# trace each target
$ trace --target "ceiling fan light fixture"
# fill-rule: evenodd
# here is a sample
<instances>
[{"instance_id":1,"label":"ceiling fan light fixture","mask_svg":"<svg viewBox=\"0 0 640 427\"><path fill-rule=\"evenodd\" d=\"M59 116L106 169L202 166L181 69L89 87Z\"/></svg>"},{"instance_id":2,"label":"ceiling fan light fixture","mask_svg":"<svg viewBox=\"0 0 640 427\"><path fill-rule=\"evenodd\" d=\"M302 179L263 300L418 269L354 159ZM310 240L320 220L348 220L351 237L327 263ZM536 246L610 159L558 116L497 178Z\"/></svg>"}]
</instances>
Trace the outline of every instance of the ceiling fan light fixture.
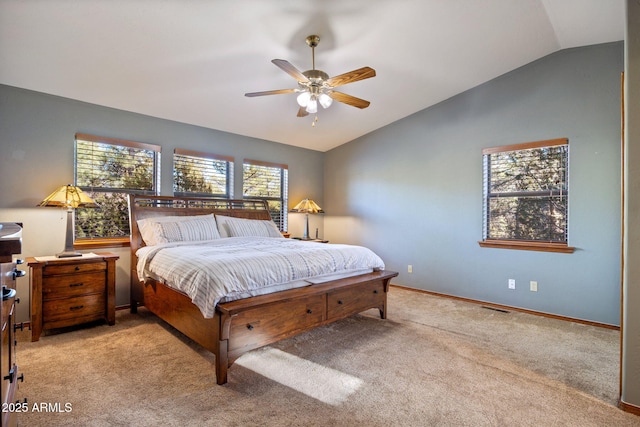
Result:
<instances>
[{"instance_id":1,"label":"ceiling fan light fixture","mask_svg":"<svg viewBox=\"0 0 640 427\"><path fill-rule=\"evenodd\" d=\"M313 99L311 99L308 104L307 103L306 110L307 112L312 114L317 112L317 104L318 104L317 100Z\"/></svg>"},{"instance_id":2,"label":"ceiling fan light fixture","mask_svg":"<svg viewBox=\"0 0 640 427\"><path fill-rule=\"evenodd\" d=\"M297 96L297 102L300 107L307 107L311 98L311 96L310 92L306 91L304 91Z\"/></svg>"},{"instance_id":3,"label":"ceiling fan light fixture","mask_svg":"<svg viewBox=\"0 0 640 427\"><path fill-rule=\"evenodd\" d=\"M331 106L333 101L333 100L330 96L325 93L321 93L318 99L318 100L321 106L325 109Z\"/></svg>"}]
</instances>

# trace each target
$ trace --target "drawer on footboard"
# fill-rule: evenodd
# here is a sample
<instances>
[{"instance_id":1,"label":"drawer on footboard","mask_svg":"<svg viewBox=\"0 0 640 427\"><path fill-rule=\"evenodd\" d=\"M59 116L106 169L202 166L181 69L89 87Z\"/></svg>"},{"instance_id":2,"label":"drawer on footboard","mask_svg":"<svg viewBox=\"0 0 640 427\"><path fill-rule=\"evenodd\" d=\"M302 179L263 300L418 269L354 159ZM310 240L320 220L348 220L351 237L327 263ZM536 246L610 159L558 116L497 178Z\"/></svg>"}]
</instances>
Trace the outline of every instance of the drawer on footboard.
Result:
<instances>
[{"instance_id":1,"label":"drawer on footboard","mask_svg":"<svg viewBox=\"0 0 640 427\"><path fill-rule=\"evenodd\" d=\"M330 292L328 293L327 306L327 318L330 320L347 317L371 308L382 308L386 300L386 294L384 291L384 285L382 281L373 281Z\"/></svg>"},{"instance_id":2,"label":"drawer on footboard","mask_svg":"<svg viewBox=\"0 0 640 427\"><path fill-rule=\"evenodd\" d=\"M233 316L230 329L229 348L230 359L233 359L235 354L241 354L248 351L296 334L321 323L325 320L325 295L319 294L282 301L266 307L262 306L243 311Z\"/></svg>"}]
</instances>

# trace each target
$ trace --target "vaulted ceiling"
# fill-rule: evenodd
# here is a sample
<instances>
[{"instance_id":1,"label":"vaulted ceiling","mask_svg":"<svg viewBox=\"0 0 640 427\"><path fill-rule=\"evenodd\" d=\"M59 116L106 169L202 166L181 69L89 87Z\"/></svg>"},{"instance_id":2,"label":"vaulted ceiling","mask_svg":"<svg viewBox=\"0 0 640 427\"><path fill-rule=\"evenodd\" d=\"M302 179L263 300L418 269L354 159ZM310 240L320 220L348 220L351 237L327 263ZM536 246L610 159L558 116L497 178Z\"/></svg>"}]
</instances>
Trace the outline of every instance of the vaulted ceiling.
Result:
<instances>
[{"instance_id":1,"label":"vaulted ceiling","mask_svg":"<svg viewBox=\"0 0 640 427\"><path fill-rule=\"evenodd\" d=\"M0 0L0 83L138 113L320 151L326 151L446 99L558 50L620 40L624 37L624 0L224 0ZM311 69L311 51L304 39L313 33L322 38L315 52L315 66L333 76L365 66L374 68L378 76L340 87L342 92L371 101L369 108L360 109L336 102L326 110L319 108L317 125L311 126L314 114L299 119L295 93L250 98L244 93L297 87L297 81L270 62L274 58L287 60L301 71Z\"/></svg>"}]
</instances>

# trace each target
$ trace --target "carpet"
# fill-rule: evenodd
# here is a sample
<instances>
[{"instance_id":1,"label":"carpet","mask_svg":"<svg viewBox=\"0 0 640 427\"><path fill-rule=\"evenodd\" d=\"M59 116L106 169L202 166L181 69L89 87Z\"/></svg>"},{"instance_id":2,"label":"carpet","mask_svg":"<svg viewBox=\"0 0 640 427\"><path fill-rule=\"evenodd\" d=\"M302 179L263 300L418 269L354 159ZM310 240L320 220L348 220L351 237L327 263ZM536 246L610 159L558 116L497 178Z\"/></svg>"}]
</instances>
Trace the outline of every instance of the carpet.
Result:
<instances>
[{"instance_id":1,"label":"carpet","mask_svg":"<svg viewBox=\"0 0 640 427\"><path fill-rule=\"evenodd\" d=\"M212 355L142 308L137 315L118 310L115 326L98 325L60 334L47 334L33 344L27 331L18 333L17 359L26 380L20 384L19 397L28 399L28 411L19 415L23 426L467 426L640 426L640 418L616 408L619 383L619 331L515 312L502 313L471 303L394 288L390 289L388 320L380 320L375 309L245 354L229 370L229 384L217 386Z\"/></svg>"}]
</instances>

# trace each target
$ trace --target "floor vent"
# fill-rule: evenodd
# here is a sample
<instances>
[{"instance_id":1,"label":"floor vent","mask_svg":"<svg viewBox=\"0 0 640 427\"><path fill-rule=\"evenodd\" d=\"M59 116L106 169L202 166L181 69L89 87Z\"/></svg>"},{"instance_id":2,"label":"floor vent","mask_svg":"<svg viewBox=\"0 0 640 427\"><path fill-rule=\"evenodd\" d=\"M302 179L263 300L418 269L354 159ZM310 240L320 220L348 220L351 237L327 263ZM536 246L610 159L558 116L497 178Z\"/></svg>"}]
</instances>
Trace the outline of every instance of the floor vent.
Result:
<instances>
[{"instance_id":1,"label":"floor vent","mask_svg":"<svg viewBox=\"0 0 640 427\"><path fill-rule=\"evenodd\" d=\"M481 306L482 308L490 310L497 311L503 313L511 313L507 310L506 310L498 308L487 306Z\"/></svg>"}]
</instances>

